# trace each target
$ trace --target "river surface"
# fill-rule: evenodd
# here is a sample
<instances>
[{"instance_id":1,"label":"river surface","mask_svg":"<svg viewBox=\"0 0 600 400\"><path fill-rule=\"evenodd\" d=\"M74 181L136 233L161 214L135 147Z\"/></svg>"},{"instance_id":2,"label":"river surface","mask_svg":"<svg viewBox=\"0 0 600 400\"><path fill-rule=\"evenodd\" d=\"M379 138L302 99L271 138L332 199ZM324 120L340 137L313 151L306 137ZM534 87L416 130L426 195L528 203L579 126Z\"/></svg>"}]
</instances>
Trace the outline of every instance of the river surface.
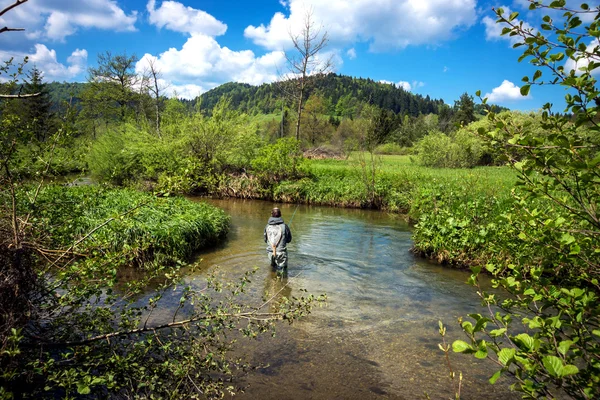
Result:
<instances>
[{"instance_id":1,"label":"river surface","mask_svg":"<svg viewBox=\"0 0 600 400\"><path fill-rule=\"evenodd\" d=\"M464 339L456 321L458 317L474 312L485 313L473 288L465 284L469 273L439 266L415 257L410 251L412 245L410 227L399 217L382 212L306 206L280 205L284 219L288 224L294 214L291 226L293 241L288 247L289 258L288 279L278 279L267 262L263 230L274 203L238 200L208 200L231 215L231 230L224 244L200 255L202 266L195 277L201 278L216 270L227 279L236 280L247 270L260 267L253 279L257 303L265 292L274 293L278 291L287 296L302 295L300 288L316 295L327 293L327 306L313 310L311 315L291 325L279 324L275 338L266 335L255 341L243 341L245 354L255 362L268 362L270 366L253 372L243 380L249 389L236 397L242 399L425 399L425 392L433 399L454 399L444 354L439 349L438 321L442 320L448 327L448 340ZM496 369L490 362L477 360L470 356L451 354L452 368L463 373L462 399L495 399L520 398L508 390L508 382L502 378L493 386L486 381Z\"/></svg>"}]
</instances>

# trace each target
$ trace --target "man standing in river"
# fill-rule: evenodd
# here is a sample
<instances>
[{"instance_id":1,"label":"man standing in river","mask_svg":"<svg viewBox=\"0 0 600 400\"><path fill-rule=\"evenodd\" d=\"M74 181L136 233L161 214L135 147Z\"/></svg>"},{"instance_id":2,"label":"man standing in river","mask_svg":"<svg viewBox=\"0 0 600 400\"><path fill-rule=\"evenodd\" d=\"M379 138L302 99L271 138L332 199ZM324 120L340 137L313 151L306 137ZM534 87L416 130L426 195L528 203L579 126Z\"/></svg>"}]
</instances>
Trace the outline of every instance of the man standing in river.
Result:
<instances>
[{"instance_id":1,"label":"man standing in river","mask_svg":"<svg viewBox=\"0 0 600 400\"><path fill-rule=\"evenodd\" d=\"M268 257L272 267L276 268L278 271L282 271L287 268L288 257L287 252L287 244L292 241L292 237L290 229L284 222L282 218L280 209L276 207L272 209L270 217L264 231L264 241L268 244L267 249Z\"/></svg>"}]
</instances>

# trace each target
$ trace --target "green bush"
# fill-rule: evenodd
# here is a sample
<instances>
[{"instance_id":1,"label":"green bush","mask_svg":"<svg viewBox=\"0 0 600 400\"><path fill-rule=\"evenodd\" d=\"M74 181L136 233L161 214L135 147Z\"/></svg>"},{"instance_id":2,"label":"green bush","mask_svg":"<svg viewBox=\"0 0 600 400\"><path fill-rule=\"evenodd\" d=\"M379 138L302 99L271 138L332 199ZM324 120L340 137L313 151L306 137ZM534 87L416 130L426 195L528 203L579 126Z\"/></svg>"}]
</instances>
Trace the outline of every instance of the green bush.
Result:
<instances>
[{"instance_id":1,"label":"green bush","mask_svg":"<svg viewBox=\"0 0 600 400\"><path fill-rule=\"evenodd\" d=\"M252 162L252 171L263 181L267 183L279 182L286 179L297 178L301 173L305 172L304 159L300 147L300 142L293 138L285 138L277 140L274 144L267 145L260 150L257 156Z\"/></svg>"},{"instance_id":2,"label":"green bush","mask_svg":"<svg viewBox=\"0 0 600 400\"><path fill-rule=\"evenodd\" d=\"M459 150L457 145L453 143L451 138L445 134L440 132L432 132L420 140L415 147L418 158L421 165L429 167L442 168L453 167L454 159Z\"/></svg>"}]
</instances>

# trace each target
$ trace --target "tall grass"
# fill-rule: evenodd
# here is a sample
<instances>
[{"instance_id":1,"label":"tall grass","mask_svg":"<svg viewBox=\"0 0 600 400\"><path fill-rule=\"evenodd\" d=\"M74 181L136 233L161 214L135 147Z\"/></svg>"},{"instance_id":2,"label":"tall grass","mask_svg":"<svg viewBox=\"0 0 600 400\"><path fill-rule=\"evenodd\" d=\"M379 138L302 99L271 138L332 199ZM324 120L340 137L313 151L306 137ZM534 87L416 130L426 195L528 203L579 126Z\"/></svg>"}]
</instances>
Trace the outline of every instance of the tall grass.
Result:
<instances>
[{"instance_id":1,"label":"tall grass","mask_svg":"<svg viewBox=\"0 0 600 400\"><path fill-rule=\"evenodd\" d=\"M67 248L81 239L98 227L110 220L106 225L96 231L77 247L78 251L91 255L101 252L120 254L121 260L129 264L142 265L150 261L171 262L187 258L195 251L216 241L227 233L229 218L222 210L208 204L191 202L181 197L165 198L158 198L150 194L127 189L108 189L97 186L66 187L54 186L47 186L42 191L36 206L35 216L47 227L53 247Z\"/></svg>"}]
</instances>

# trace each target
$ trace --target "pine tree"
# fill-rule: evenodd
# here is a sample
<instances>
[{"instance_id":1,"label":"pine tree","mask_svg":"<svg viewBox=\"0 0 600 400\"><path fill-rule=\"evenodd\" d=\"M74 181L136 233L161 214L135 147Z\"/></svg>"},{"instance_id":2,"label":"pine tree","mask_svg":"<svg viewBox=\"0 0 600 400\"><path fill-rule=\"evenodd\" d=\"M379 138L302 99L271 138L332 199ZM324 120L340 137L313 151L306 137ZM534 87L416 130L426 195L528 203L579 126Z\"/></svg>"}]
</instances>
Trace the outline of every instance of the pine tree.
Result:
<instances>
[{"instance_id":1,"label":"pine tree","mask_svg":"<svg viewBox=\"0 0 600 400\"><path fill-rule=\"evenodd\" d=\"M56 128L56 122L55 115L52 109L53 104L47 84L43 80L43 74L35 65L29 72L23 88L24 94L29 94L40 93L37 96L25 98L22 104L22 121L31 135L31 137L39 142L43 142L53 133Z\"/></svg>"}]
</instances>

